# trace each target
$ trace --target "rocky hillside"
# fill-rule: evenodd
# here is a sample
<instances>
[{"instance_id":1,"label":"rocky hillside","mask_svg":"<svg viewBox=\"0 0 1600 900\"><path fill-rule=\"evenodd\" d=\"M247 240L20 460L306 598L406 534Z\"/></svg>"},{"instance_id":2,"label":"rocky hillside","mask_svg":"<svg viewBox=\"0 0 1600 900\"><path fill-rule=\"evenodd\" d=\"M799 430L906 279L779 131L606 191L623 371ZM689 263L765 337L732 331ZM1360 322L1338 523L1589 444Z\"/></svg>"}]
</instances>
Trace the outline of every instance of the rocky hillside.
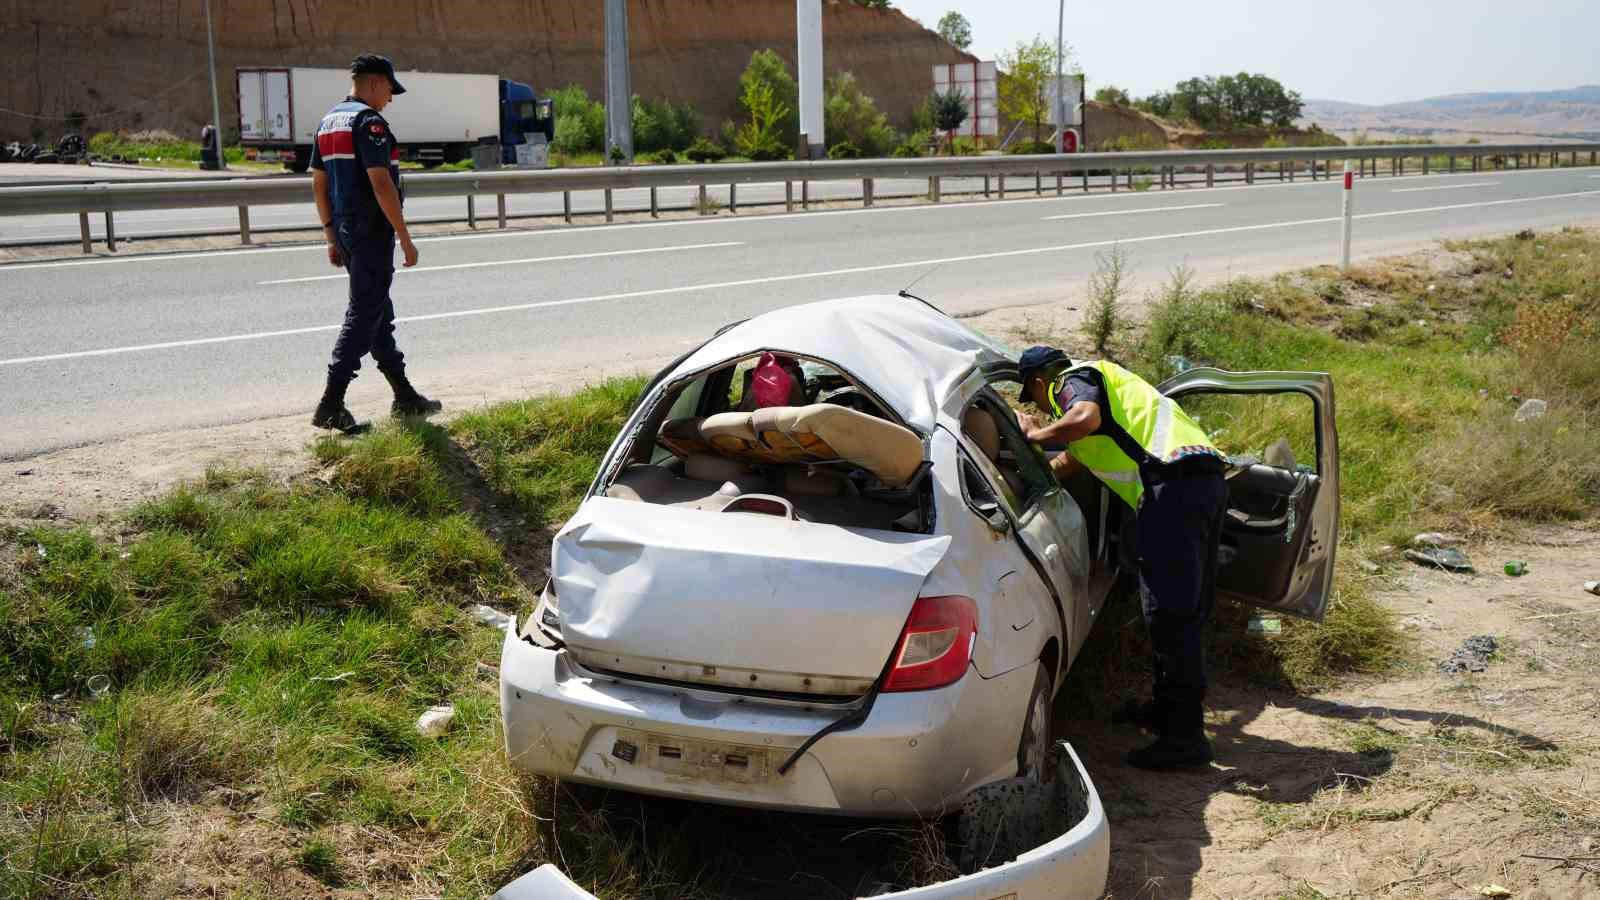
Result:
<instances>
[{"instance_id":1,"label":"rocky hillside","mask_svg":"<svg viewBox=\"0 0 1600 900\"><path fill-rule=\"evenodd\" d=\"M212 0L224 122L236 123L231 73L235 66L342 66L361 51L390 53L401 68L498 74L533 84L540 91L578 82L598 97L603 83L603 5L597 0ZM0 139L56 138L80 112L87 130L162 127L190 137L211 116L203 0L0 0ZM695 104L708 130L737 113L737 77L755 50L772 48L794 64L795 20L793 0L629 0L633 89L642 96ZM827 72L852 71L889 116L901 124L931 88L931 64L973 59L896 10L869 10L846 0L824 0L824 51Z\"/></svg>"},{"instance_id":2,"label":"rocky hillside","mask_svg":"<svg viewBox=\"0 0 1600 900\"><path fill-rule=\"evenodd\" d=\"M1305 103L1303 119L1339 133L1372 132L1410 135L1477 134L1487 138L1524 136L1600 140L1600 84L1565 90L1530 92L1504 92L1457 94L1395 104L1370 106L1325 100L1310 100Z\"/></svg>"}]
</instances>

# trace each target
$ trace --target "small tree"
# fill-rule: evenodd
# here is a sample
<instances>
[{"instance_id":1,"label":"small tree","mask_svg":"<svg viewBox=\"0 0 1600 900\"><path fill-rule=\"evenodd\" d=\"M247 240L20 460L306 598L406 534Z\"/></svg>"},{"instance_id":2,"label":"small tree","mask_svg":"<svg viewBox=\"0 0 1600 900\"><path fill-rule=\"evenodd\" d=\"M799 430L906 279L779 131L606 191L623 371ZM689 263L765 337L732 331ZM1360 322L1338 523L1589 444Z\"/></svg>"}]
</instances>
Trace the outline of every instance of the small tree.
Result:
<instances>
[{"instance_id":1,"label":"small tree","mask_svg":"<svg viewBox=\"0 0 1600 900\"><path fill-rule=\"evenodd\" d=\"M786 110L775 125L778 138L787 145L793 145L798 134L798 90L797 85L785 62L775 51L768 49L754 52L740 78L741 103L745 103L743 98L749 95L752 85L763 84L770 86L773 92L773 99Z\"/></svg>"},{"instance_id":2,"label":"small tree","mask_svg":"<svg viewBox=\"0 0 1600 900\"><path fill-rule=\"evenodd\" d=\"M1095 101L1103 104L1115 106L1129 106L1134 105L1127 91L1119 87L1108 85L1097 90L1094 96Z\"/></svg>"},{"instance_id":3,"label":"small tree","mask_svg":"<svg viewBox=\"0 0 1600 900\"><path fill-rule=\"evenodd\" d=\"M1032 123L1035 143L1043 140L1043 123L1051 116L1049 87L1055 76L1057 57L1054 46L1037 36L1031 42L1018 42L1014 50L1000 56L999 63L1004 72L998 84L1000 111L1010 119ZM1064 65L1063 70L1073 71L1075 66ZM1063 52L1070 58L1070 48Z\"/></svg>"},{"instance_id":4,"label":"small tree","mask_svg":"<svg viewBox=\"0 0 1600 900\"><path fill-rule=\"evenodd\" d=\"M938 21L936 30L944 39L962 51L967 51L972 42L971 26L969 21L959 12L953 10L948 12Z\"/></svg>"},{"instance_id":5,"label":"small tree","mask_svg":"<svg viewBox=\"0 0 1600 900\"><path fill-rule=\"evenodd\" d=\"M951 155L954 155L954 132L962 126L969 116L965 96L957 89L952 88L949 92L935 92L929 97L928 106L935 127L939 130L945 132Z\"/></svg>"},{"instance_id":6,"label":"small tree","mask_svg":"<svg viewBox=\"0 0 1600 900\"><path fill-rule=\"evenodd\" d=\"M830 140L852 144L866 157L878 157L887 155L897 141L897 135L888 122L886 115L877 108L873 98L863 93L856 78L850 72L842 72L827 81L825 88L824 113L824 132Z\"/></svg>"},{"instance_id":7,"label":"small tree","mask_svg":"<svg viewBox=\"0 0 1600 900\"><path fill-rule=\"evenodd\" d=\"M790 112L789 107L776 98L773 86L763 82L753 81L747 87L741 99L751 118L736 131L735 142L739 154L754 160L771 160L785 158L787 154L779 125Z\"/></svg>"},{"instance_id":8,"label":"small tree","mask_svg":"<svg viewBox=\"0 0 1600 900\"><path fill-rule=\"evenodd\" d=\"M1089 303L1081 327L1084 334L1092 342L1096 353L1104 356L1118 331L1124 326L1121 301L1127 291L1127 252L1119 245L1113 245L1109 252L1096 254L1096 270L1089 278Z\"/></svg>"}]
</instances>

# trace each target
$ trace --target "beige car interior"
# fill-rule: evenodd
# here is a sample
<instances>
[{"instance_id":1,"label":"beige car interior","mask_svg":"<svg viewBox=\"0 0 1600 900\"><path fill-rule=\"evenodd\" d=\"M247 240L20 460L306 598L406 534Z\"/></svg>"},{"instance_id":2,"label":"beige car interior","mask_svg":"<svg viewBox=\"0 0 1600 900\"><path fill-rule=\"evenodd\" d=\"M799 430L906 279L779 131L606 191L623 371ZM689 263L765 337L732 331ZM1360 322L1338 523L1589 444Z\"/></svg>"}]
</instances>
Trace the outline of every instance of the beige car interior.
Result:
<instances>
[{"instance_id":1,"label":"beige car interior","mask_svg":"<svg viewBox=\"0 0 1600 900\"><path fill-rule=\"evenodd\" d=\"M708 384L730 383L729 397L702 409L709 415L669 417L654 427L654 457L637 442L629 456L634 462L623 468L606 491L607 497L715 511L723 511L734 498L757 493L788 499L798 520L905 531L920 507L915 482L925 463L922 438L885 416L861 411L876 406L852 391L851 407L834 402L813 402L817 390L806 384L797 364L790 371L797 376L788 405L751 409L748 371L706 373ZM657 406L665 411L676 406L674 397ZM735 397L732 384L741 384Z\"/></svg>"}]
</instances>

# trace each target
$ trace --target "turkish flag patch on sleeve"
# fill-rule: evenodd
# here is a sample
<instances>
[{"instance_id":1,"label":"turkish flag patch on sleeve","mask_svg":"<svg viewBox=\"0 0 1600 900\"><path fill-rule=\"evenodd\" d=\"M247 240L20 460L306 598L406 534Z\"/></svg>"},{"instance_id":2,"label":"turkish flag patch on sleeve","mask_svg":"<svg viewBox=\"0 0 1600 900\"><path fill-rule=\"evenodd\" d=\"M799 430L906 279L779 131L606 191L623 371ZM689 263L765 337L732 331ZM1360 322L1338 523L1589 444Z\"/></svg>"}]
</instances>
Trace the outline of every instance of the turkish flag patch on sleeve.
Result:
<instances>
[{"instance_id":1,"label":"turkish flag patch on sleeve","mask_svg":"<svg viewBox=\"0 0 1600 900\"><path fill-rule=\"evenodd\" d=\"M369 125L369 129L373 136L382 136L385 132L383 124L379 122L374 122Z\"/></svg>"}]
</instances>

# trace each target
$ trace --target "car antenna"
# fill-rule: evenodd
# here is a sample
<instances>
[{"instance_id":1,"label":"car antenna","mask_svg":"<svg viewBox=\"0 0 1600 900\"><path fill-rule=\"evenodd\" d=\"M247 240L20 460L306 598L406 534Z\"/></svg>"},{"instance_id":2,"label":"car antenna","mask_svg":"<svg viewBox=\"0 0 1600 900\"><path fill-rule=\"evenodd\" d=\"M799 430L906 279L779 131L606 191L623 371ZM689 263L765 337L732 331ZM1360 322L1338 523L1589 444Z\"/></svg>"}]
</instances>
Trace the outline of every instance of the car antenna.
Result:
<instances>
[{"instance_id":1,"label":"car antenna","mask_svg":"<svg viewBox=\"0 0 1600 900\"><path fill-rule=\"evenodd\" d=\"M924 299L914 294L910 293L911 288L941 267L944 263L936 263L917 277L898 292L898 296L919 301L938 312L943 312Z\"/></svg>"}]
</instances>

